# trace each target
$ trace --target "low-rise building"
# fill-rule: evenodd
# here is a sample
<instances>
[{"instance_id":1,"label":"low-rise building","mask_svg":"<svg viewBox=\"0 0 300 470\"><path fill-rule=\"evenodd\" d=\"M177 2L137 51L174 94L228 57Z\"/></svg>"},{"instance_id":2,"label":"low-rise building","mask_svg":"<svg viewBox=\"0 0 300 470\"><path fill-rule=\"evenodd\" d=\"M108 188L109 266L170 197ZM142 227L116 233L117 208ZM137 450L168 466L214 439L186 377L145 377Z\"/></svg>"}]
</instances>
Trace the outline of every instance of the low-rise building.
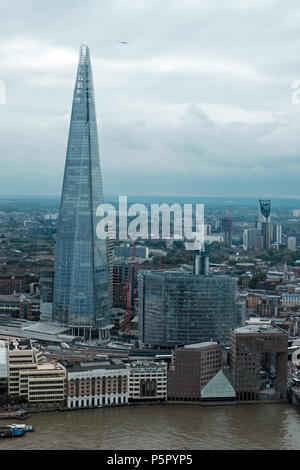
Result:
<instances>
[{"instance_id":1,"label":"low-rise building","mask_svg":"<svg viewBox=\"0 0 300 470\"><path fill-rule=\"evenodd\" d=\"M65 388L66 372L63 366L58 363L43 362L42 353L33 346L30 339L9 338L8 342L8 394L11 396L17 396L22 397L30 404L47 404L52 403L63 405L65 398Z\"/></svg>"},{"instance_id":2,"label":"low-rise building","mask_svg":"<svg viewBox=\"0 0 300 470\"><path fill-rule=\"evenodd\" d=\"M90 407L98 407L116 405L124 405L128 403L128 370L125 364L115 364L110 361L105 361L101 362L92 362L70 363L66 364L67 376L67 407L71 409Z\"/></svg>"},{"instance_id":3,"label":"low-rise building","mask_svg":"<svg viewBox=\"0 0 300 470\"><path fill-rule=\"evenodd\" d=\"M10 295L0 295L0 315L10 315L14 317L31 321L39 320L40 314L40 299L36 295L24 294L12 294Z\"/></svg>"},{"instance_id":4,"label":"low-rise building","mask_svg":"<svg viewBox=\"0 0 300 470\"><path fill-rule=\"evenodd\" d=\"M36 370L20 370L19 374L20 392L20 396L26 398L29 404L55 404L63 406L65 403L66 372L64 368L60 363L46 363L37 365Z\"/></svg>"},{"instance_id":5,"label":"low-rise building","mask_svg":"<svg viewBox=\"0 0 300 470\"><path fill-rule=\"evenodd\" d=\"M128 364L129 376L129 401L151 400L150 401L154 400L165 401L167 398L167 365L165 362L145 361L136 361Z\"/></svg>"}]
</instances>

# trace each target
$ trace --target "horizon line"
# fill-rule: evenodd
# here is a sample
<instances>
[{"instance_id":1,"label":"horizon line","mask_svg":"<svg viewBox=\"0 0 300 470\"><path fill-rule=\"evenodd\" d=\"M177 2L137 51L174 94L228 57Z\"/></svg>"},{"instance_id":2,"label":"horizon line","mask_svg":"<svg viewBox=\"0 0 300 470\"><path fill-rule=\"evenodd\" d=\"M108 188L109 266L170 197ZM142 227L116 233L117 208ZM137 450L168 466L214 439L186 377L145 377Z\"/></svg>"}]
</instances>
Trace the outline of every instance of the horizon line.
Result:
<instances>
[{"instance_id":1,"label":"horizon line","mask_svg":"<svg viewBox=\"0 0 300 470\"><path fill-rule=\"evenodd\" d=\"M130 197L157 197L180 198L218 198L223 199L227 198L236 199L240 198L257 199L257 200L262 199L300 199L300 194L299 196L285 195L272 195L264 196L256 195L258 196L248 195L219 195L215 196L209 195L190 195L192 194L184 195L179 195L169 194L165 195L161 194L115 194L108 194L104 194L104 197L119 197L123 196ZM37 195L29 194L0 194L0 198L16 197L19 198L61 198L61 195L57 194L49 194L45 195L41 194Z\"/></svg>"}]
</instances>

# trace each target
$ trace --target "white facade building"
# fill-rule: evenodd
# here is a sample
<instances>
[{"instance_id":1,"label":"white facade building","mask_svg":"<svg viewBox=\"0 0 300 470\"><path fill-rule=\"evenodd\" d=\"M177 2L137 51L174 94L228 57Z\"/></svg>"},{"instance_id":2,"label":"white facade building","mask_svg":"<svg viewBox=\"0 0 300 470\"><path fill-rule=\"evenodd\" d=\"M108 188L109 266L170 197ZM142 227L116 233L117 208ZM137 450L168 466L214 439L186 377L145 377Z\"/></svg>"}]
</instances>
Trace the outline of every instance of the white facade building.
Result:
<instances>
[{"instance_id":1,"label":"white facade building","mask_svg":"<svg viewBox=\"0 0 300 470\"><path fill-rule=\"evenodd\" d=\"M129 400L157 400L164 401L167 397L167 365L165 362L143 361L136 361L128 365L129 375Z\"/></svg>"},{"instance_id":2,"label":"white facade building","mask_svg":"<svg viewBox=\"0 0 300 470\"><path fill-rule=\"evenodd\" d=\"M128 403L129 394L128 393L128 378L129 372L125 365L107 365L101 366L96 363L86 363L74 364L71 367L67 367L67 405L69 409L89 407L99 407L117 405L124 405Z\"/></svg>"}]
</instances>

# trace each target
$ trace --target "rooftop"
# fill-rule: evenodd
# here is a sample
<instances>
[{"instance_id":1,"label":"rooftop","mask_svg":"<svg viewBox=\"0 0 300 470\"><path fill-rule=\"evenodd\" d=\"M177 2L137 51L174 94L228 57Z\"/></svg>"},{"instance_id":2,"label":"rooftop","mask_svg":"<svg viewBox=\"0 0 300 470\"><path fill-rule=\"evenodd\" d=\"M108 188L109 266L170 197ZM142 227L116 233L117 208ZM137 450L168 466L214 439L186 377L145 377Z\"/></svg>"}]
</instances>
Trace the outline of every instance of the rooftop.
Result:
<instances>
[{"instance_id":1,"label":"rooftop","mask_svg":"<svg viewBox=\"0 0 300 470\"><path fill-rule=\"evenodd\" d=\"M10 303L17 304L24 300L27 300L34 304L38 304L40 303L40 299L36 295L24 294L10 294L8 295L0 295L0 303Z\"/></svg>"},{"instance_id":2,"label":"rooftop","mask_svg":"<svg viewBox=\"0 0 300 470\"><path fill-rule=\"evenodd\" d=\"M266 334L282 334L287 335L287 332L278 327L271 324L267 324L258 323L254 324L248 324L248 325L232 330L237 334L255 334L259 333Z\"/></svg>"},{"instance_id":3,"label":"rooftop","mask_svg":"<svg viewBox=\"0 0 300 470\"><path fill-rule=\"evenodd\" d=\"M52 323L44 322L35 322L9 317L11 316L0 316L0 339L5 339L10 337L21 338L30 338L33 340L50 342L55 343L69 342L73 341L76 337L65 334L70 328L65 328Z\"/></svg>"},{"instance_id":4,"label":"rooftop","mask_svg":"<svg viewBox=\"0 0 300 470\"><path fill-rule=\"evenodd\" d=\"M8 342L8 346L11 351L16 349L17 350L30 350L32 349L32 345L30 339L10 338Z\"/></svg>"},{"instance_id":5,"label":"rooftop","mask_svg":"<svg viewBox=\"0 0 300 470\"><path fill-rule=\"evenodd\" d=\"M103 369L108 370L113 369L111 370L120 369L126 369L126 365L122 364L116 364L108 360L109 361L89 362L71 363L69 362L64 364L68 372L72 373L73 372L80 372L92 370L99 370Z\"/></svg>"},{"instance_id":6,"label":"rooftop","mask_svg":"<svg viewBox=\"0 0 300 470\"><path fill-rule=\"evenodd\" d=\"M220 398L218 399L231 398L235 398L236 394L234 388L226 375L222 369L201 389L201 399L213 399Z\"/></svg>"},{"instance_id":7,"label":"rooftop","mask_svg":"<svg viewBox=\"0 0 300 470\"><path fill-rule=\"evenodd\" d=\"M210 346L214 346L215 347L219 345L219 343L218 342L214 342L210 341L212 342L208 342L196 343L192 344L184 345L184 348L191 349L197 349L206 348Z\"/></svg>"}]
</instances>

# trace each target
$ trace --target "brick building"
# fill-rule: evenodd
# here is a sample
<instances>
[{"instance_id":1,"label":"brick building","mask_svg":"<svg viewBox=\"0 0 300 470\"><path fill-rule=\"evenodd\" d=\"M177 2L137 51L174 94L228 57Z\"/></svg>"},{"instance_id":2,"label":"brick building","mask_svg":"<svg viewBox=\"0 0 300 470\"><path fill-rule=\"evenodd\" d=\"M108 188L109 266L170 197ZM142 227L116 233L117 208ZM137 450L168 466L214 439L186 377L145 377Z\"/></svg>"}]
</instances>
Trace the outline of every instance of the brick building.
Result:
<instances>
[{"instance_id":1,"label":"brick building","mask_svg":"<svg viewBox=\"0 0 300 470\"><path fill-rule=\"evenodd\" d=\"M168 371L168 401L182 401L199 402L201 389L214 377L221 367L221 347L219 343L215 342L205 342L203 343L198 343L176 348L173 353L172 362Z\"/></svg>"},{"instance_id":2,"label":"brick building","mask_svg":"<svg viewBox=\"0 0 300 470\"><path fill-rule=\"evenodd\" d=\"M287 372L288 350L288 333L282 329L272 324L254 324L232 330L230 338L230 352L229 359L232 375L237 397L237 400L285 400L287 396Z\"/></svg>"},{"instance_id":3,"label":"brick building","mask_svg":"<svg viewBox=\"0 0 300 470\"><path fill-rule=\"evenodd\" d=\"M26 289L26 285L24 276L7 276L1 275L0 278L0 295L10 295L16 293L25 293Z\"/></svg>"},{"instance_id":4,"label":"brick building","mask_svg":"<svg viewBox=\"0 0 300 470\"><path fill-rule=\"evenodd\" d=\"M26 294L13 294L9 295L0 295L0 315L10 315L14 317L31 321L39 320L40 316L40 300L38 296L34 295Z\"/></svg>"}]
</instances>

